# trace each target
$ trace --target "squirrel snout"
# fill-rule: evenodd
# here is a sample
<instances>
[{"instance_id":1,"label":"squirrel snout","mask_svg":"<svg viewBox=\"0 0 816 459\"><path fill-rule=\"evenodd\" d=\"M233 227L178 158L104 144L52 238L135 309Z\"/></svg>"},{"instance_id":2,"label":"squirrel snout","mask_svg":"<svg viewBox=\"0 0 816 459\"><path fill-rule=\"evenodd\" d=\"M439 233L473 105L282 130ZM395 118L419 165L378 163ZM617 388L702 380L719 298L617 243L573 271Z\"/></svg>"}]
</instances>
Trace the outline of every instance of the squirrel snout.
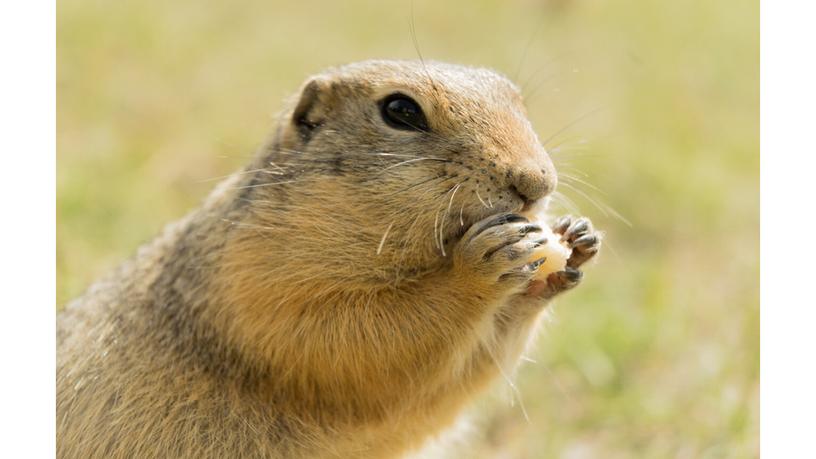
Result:
<instances>
[{"instance_id":1,"label":"squirrel snout","mask_svg":"<svg viewBox=\"0 0 816 459\"><path fill-rule=\"evenodd\" d=\"M526 203L535 201L544 197L551 193L555 188L557 184L557 176L553 165L546 165L548 166L535 168L529 167L522 168L512 175L512 179L509 187Z\"/></svg>"}]
</instances>

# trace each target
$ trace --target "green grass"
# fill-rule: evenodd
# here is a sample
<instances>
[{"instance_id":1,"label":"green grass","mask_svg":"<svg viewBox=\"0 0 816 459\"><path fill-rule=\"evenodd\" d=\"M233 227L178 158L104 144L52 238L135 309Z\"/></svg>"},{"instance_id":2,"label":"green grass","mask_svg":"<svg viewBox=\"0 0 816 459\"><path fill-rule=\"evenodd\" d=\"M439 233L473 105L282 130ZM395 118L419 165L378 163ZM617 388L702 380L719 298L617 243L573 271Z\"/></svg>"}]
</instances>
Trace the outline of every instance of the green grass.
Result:
<instances>
[{"instance_id":1,"label":"green grass","mask_svg":"<svg viewBox=\"0 0 816 459\"><path fill-rule=\"evenodd\" d=\"M602 191L580 188L624 215L633 226L606 215L573 189L561 188L608 235L608 249L589 271L582 288L561 299L530 357L538 362L521 367L517 381L530 422L508 396L497 396L480 404L482 432L466 446L468 457L615 458L681 458L758 457L759 406L758 113L758 5L753 2L562 1L457 2L413 2L416 34L423 57L496 68L525 84L531 118L544 139L592 109L602 109L553 140L564 145L553 156L563 173L582 177ZM61 306L164 226L196 205L214 184L205 180L229 173L244 163L267 134L281 99L296 89L304 77L327 66L368 58L416 58L410 31L411 5L407 2L289 2L277 6L265 1L214 2L125 0L117 2L65 0L58 3L58 49L57 299Z\"/></svg>"}]
</instances>

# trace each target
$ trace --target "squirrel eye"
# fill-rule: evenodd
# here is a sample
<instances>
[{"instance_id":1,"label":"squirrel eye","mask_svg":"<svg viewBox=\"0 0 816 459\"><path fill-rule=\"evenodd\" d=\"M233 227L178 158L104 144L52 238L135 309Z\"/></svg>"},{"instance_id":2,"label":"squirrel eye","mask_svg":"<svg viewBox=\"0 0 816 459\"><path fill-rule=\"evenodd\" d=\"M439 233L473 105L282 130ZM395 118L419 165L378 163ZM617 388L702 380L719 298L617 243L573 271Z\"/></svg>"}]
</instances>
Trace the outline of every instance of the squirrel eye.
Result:
<instances>
[{"instance_id":1,"label":"squirrel eye","mask_svg":"<svg viewBox=\"0 0 816 459\"><path fill-rule=\"evenodd\" d=\"M402 130L429 131L426 118L418 103L404 94L396 93L385 98L381 103L381 113L384 121L392 128Z\"/></svg>"}]
</instances>

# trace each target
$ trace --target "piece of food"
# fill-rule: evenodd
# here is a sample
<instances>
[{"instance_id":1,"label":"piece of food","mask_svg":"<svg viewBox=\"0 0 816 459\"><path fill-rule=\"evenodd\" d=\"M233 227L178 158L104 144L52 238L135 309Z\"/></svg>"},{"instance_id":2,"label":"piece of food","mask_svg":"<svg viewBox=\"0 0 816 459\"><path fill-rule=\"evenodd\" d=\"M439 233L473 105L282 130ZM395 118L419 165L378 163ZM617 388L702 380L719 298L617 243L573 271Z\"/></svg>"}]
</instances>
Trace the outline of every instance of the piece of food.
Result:
<instances>
[{"instance_id":1,"label":"piece of food","mask_svg":"<svg viewBox=\"0 0 816 459\"><path fill-rule=\"evenodd\" d=\"M533 280L546 280L547 276L551 273L564 270L568 260L572 253L572 249L561 241L561 235L554 233L545 218L545 210L542 205L539 205L522 214L532 222L538 224L542 227L542 232L531 233L530 237L538 240L546 238L547 242L534 249L528 260L529 263L545 258L545 259L538 267Z\"/></svg>"},{"instance_id":2,"label":"piece of food","mask_svg":"<svg viewBox=\"0 0 816 459\"><path fill-rule=\"evenodd\" d=\"M539 280L545 280L550 273L565 270L567 261L573 251L560 241L560 235L553 233L549 226L544 222L539 222L542 228L542 232L536 233L532 236L538 239L546 237L547 242L534 249L528 260L529 263L545 258L545 259L538 267L534 279Z\"/></svg>"}]
</instances>

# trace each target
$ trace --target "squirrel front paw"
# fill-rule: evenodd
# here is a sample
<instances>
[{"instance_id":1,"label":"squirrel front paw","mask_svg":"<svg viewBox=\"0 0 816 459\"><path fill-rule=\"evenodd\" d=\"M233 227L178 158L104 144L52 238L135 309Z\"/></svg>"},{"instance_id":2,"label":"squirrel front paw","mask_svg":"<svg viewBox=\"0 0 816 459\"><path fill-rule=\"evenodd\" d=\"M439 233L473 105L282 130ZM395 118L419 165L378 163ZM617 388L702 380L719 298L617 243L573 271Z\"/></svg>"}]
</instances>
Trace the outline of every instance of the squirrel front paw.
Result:
<instances>
[{"instance_id":1,"label":"squirrel front paw","mask_svg":"<svg viewBox=\"0 0 816 459\"><path fill-rule=\"evenodd\" d=\"M555 234L561 236L561 241L573 250L568 260L566 268L562 271L554 272L547 276L546 282L538 281L533 282L527 292L528 295L544 298L550 298L560 293L573 288L579 284L583 276L579 268L598 253L601 245L601 234L594 229L589 219L583 217L577 218L570 216L565 216L558 219L552 229Z\"/></svg>"},{"instance_id":2,"label":"squirrel front paw","mask_svg":"<svg viewBox=\"0 0 816 459\"><path fill-rule=\"evenodd\" d=\"M518 214L506 213L489 217L474 224L457 243L453 253L454 269L466 279L479 278L497 286L503 285L507 288L523 287L529 282L541 260L537 260L531 263L527 261L535 248L545 242L546 238L527 237L532 233L541 232L541 227L537 224L530 223L528 219Z\"/></svg>"}]
</instances>

